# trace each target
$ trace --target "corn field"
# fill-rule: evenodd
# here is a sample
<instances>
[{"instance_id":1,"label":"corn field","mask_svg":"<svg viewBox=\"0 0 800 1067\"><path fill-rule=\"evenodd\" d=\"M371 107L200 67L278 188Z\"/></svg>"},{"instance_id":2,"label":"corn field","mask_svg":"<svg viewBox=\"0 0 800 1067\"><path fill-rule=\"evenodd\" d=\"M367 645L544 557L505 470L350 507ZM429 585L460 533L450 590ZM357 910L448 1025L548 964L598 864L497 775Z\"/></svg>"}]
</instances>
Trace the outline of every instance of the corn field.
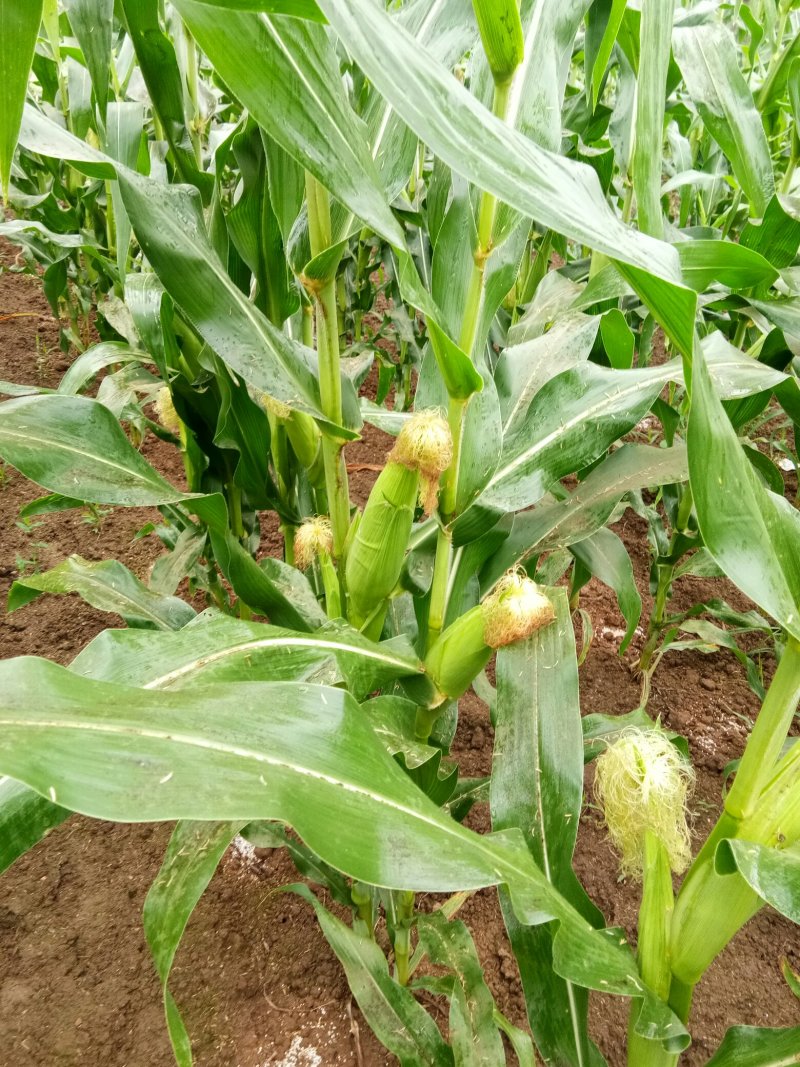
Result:
<instances>
[{"instance_id":1,"label":"corn field","mask_svg":"<svg viewBox=\"0 0 800 1067\"><path fill-rule=\"evenodd\" d=\"M299 880L286 888L312 908L369 1029L398 1063L412 1067L598 1067L606 1062L588 1020L592 991L628 999L628 1036L610 1066L667 1067L690 1062L694 989L741 929L766 907L800 923L800 527L796 431L800 414L800 3L794 0L0 0L0 235L47 296L69 364L55 389L34 380L0 382L0 459L41 489L27 517L91 509L158 508L161 555L143 578L117 560L71 556L13 581L6 610L21 611L37 597L76 594L112 619L66 667L46 653L0 660L0 871L10 867L72 813L122 823L176 823L142 913L176 1063L190 1067L197 1042L170 991L170 971L188 919L234 839L291 854ZM691 747L652 712L652 687L684 648L730 655L759 700L707 836L694 825ZM581 716L580 666L593 639L583 592L592 580L610 589L624 621L615 650L630 657L641 698L626 714ZM640 899L634 938L609 925L572 869L581 814L590 803L600 810L614 861ZM486 887L495 887L525 998L527 1025L516 1025L498 1008L461 907ZM730 1028L707 1067L763 1067L800 1061L800 1028L745 1024ZM469 777L452 754L461 701L475 692L494 731L490 776ZM391 436L365 501L354 504L348 449L375 429ZM612 528L629 509L640 519L650 581L645 609L627 545ZM732 607L721 594L687 607L673 595L682 576L735 585L749 608ZM153 437L180 458L183 478L168 478L144 454ZM478 833L464 821L482 806L492 830ZM800 979L786 963L784 979L800 997Z\"/></svg>"}]
</instances>

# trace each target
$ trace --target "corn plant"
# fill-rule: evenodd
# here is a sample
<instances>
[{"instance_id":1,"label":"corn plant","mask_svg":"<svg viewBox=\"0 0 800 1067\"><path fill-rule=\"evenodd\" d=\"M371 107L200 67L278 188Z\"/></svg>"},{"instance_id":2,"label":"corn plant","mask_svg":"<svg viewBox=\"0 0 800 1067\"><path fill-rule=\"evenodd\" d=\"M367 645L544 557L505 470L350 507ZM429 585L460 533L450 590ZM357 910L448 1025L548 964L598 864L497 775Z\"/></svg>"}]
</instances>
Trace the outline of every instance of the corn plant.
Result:
<instances>
[{"instance_id":1,"label":"corn plant","mask_svg":"<svg viewBox=\"0 0 800 1067\"><path fill-rule=\"evenodd\" d=\"M589 989L630 997L629 1064L674 1064L688 1045L691 993L717 954L765 901L796 921L800 916L800 747L786 743L800 693L800 529L770 466L740 435L772 403L797 419L798 246L796 115L800 28L792 3L750 5L748 20L703 4L432 0L387 4L364 0L91 0L0 0L0 176L18 216L3 227L44 267L52 302L93 299L105 321L101 343L85 347L56 389L2 382L0 455L48 492L30 510L143 505L160 508L165 549L146 585L114 559L92 564L77 557L13 583L9 610L45 593L76 592L129 624L100 634L66 667L28 657L0 663L0 866L6 867L72 811L119 821L178 820L144 915L177 1062L191 1064L191 1042L167 980L190 913L234 836L288 850L305 882L291 887L309 901L377 1038L404 1064L533 1063L533 1044L547 1063L602 1063L587 1026ZM715 829L694 858L684 818L692 771L670 738L642 713L582 728L572 613L591 574L615 589L631 641L642 611L628 554L608 525L630 503L651 520L655 606L643 652L645 672L668 626L669 589L684 560L725 573L773 621L782 654ZM637 953L605 923L572 872L586 758L598 754L597 794L626 873L643 881ZM455 916L467 894L496 885L524 990L531 1034L514 1027L493 1004L468 928ZM474 683L492 699L496 743L490 781L461 778L450 754L461 698ZM368 421L396 438L363 508L352 504L345 451ZM711 1063L768 1062L797 1049L798 1030L732 1029ZM181 449L186 487L170 484L137 450L148 431ZM396 344L396 358L379 356L377 403L358 396L379 332ZM272 513L283 536L283 559L260 557L261 522ZM445 1034L414 995L424 989L450 1001ZM472 804L489 802L493 832L480 836L462 825ZM174 593L187 574L209 605L200 613ZM378 298L391 301L374 335L364 321ZM350 920L328 910L306 883L324 887ZM446 895L432 915L416 906L421 892ZM630 439L645 418L656 428L649 444ZM379 922L388 930L389 958L374 935ZM496 655L496 692L482 673ZM675 898L671 876L689 870Z\"/></svg>"}]
</instances>

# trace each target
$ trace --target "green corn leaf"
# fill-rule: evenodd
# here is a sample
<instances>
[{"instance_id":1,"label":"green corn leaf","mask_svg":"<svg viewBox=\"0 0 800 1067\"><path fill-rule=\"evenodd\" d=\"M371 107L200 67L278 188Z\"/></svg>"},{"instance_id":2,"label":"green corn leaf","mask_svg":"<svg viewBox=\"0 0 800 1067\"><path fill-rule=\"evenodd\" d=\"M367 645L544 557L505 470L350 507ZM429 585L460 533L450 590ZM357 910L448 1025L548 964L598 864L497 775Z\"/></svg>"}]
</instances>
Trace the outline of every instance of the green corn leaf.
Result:
<instances>
[{"instance_id":1,"label":"green corn leaf","mask_svg":"<svg viewBox=\"0 0 800 1067\"><path fill-rule=\"evenodd\" d=\"M620 610L626 622L626 631L618 648L621 656L630 642L641 616L642 602L636 586L631 559L625 546L618 536L610 530L601 528L596 533L572 545L570 551L585 569L587 578L593 576L611 588L616 594Z\"/></svg>"},{"instance_id":2,"label":"green corn leaf","mask_svg":"<svg viewBox=\"0 0 800 1067\"><path fill-rule=\"evenodd\" d=\"M198 169L186 117L182 79L172 40L161 29L159 18L159 0L122 0L122 8L136 56L153 107L159 119L172 154L173 161L182 180L199 188L207 201L210 195L213 179Z\"/></svg>"},{"instance_id":3,"label":"green corn leaf","mask_svg":"<svg viewBox=\"0 0 800 1067\"><path fill-rule=\"evenodd\" d=\"M586 79L587 90L591 90L592 108L596 109L602 84L627 4L627 0L595 0L587 13L585 45Z\"/></svg>"},{"instance_id":4,"label":"green corn leaf","mask_svg":"<svg viewBox=\"0 0 800 1067\"><path fill-rule=\"evenodd\" d=\"M783 850L741 840L730 839L720 843L715 857L717 873L725 874L736 870L759 896L776 910L796 923L800 923L800 843Z\"/></svg>"},{"instance_id":5,"label":"green corn leaf","mask_svg":"<svg viewBox=\"0 0 800 1067\"><path fill-rule=\"evenodd\" d=\"M144 929L161 983L168 1031L178 1067L191 1067L193 1061L189 1037L174 999L168 988L169 975L180 941L193 910L207 887L224 853L242 826L241 822L226 823L182 821L178 823L171 837L163 863L147 895L143 913Z\"/></svg>"},{"instance_id":6,"label":"green corn leaf","mask_svg":"<svg viewBox=\"0 0 800 1067\"><path fill-rule=\"evenodd\" d=\"M288 15L299 18L322 22L326 21L314 0L199 0L199 2L207 6L240 11L257 11L280 15Z\"/></svg>"},{"instance_id":7,"label":"green corn leaf","mask_svg":"<svg viewBox=\"0 0 800 1067\"><path fill-rule=\"evenodd\" d=\"M165 481L131 445L116 418L100 402L86 397L44 395L10 400L0 405L0 454L27 477L51 491L97 503L133 506L176 503L186 496Z\"/></svg>"},{"instance_id":8,"label":"green corn leaf","mask_svg":"<svg viewBox=\"0 0 800 1067\"><path fill-rule=\"evenodd\" d=\"M694 355L692 374L692 402L688 433L690 479L700 530L707 549L730 579L796 638L800 638L800 517L787 501L766 489L749 462L715 392L702 350L699 346Z\"/></svg>"},{"instance_id":9,"label":"green corn leaf","mask_svg":"<svg viewBox=\"0 0 800 1067\"><path fill-rule=\"evenodd\" d=\"M375 1035L398 1059L402 1067L445 1067L454 1063L451 1048L446 1044L430 1014L418 1003L408 989L400 985L390 976L386 959L374 940L349 928L322 905L306 886L294 885L289 888L313 906L324 935L345 970L350 988L361 1010Z\"/></svg>"},{"instance_id":10,"label":"green corn leaf","mask_svg":"<svg viewBox=\"0 0 800 1067\"><path fill-rule=\"evenodd\" d=\"M690 241L680 242L676 245L681 262L684 280L699 292L704 291L714 280L734 290L746 289L762 285L770 285L778 279L779 273L769 260L755 250L731 241L694 239Z\"/></svg>"},{"instance_id":11,"label":"green corn leaf","mask_svg":"<svg viewBox=\"0 0 800 1067\"><path fill-rule=\"evenodd\" d=\"M73 660L70 669L83 677L152 689L176 689L242 681L279 681L302 680L310 683L345 684L360 699L395 679L420 673L420 664L402 638L376 645L343 623L327 623L313 634L222 616L201 615L180 631L160 634L139 630L107 630L100 634Z\"/></svg>"},{"instance_id":12,"label":"green corn leaf","mask_svg":"<svg viewBox=\"0 0 800 1067\"><path fill-rule=\"evenodd\" d=\"M796 1061L797 1051L800 1046L800 1027L782 1029L736 1026L728 1030L720 1046L705 1067L787 1067Z\"/></svg>"},{"instance_id":13,"label":"green corn leaf","mask_svg":"<svg viewBox=\"0 0 800 1067\"><path fill-rule=\"evenodd\" d=\"M110 157L131 169L136 169L143 132L144 112L142 104L130 102L114 102L109 104L106 118L105 139L106 150ZM111 190L113 204L116 236L117 267L121 278L125 278L131 234L131 226L117 183L113 183Z\"/></svg>"},{"instance_id":14,"label":"green corn leaf","mask_svg":"<svg viewBox=\"0 0 800 1067\"><path fill-rule=\"evenodd\" d=\"M482 1067L489 1064L505 1064L505 1056L501 1037L495 1021L495 1006L493 997L487 985L473 939L466 925L458 920L448 920L441 911L435 911L429 915L420 915L417 924L419 942L431 963L446 968L454 974L453 990L450 997L450 1012L449 1027L455 1062L460 1067Z\"/></svg>"},{"instance_id":15,"label":"green corn leaf","mask_svg":"<svg viewBox=\"0 0 800 1067\"><path fill-rule=\"evenodd\" d=\"M257 562L228 529L211 528L210 535L215 559L237 596L257 613L267 615L274 624L300 630L314 630L323 624L325 615L308 581L300 571L275 558L267 557Z\"/></svg>"},{"instance_id":16,"label":"green corn leaf","mask_svg":"<svg viewBox=\"0 0 800 1067\"><path fill-rule=\"evenodd\" d=\"M147 588L130 570L117 560L91 562L73 554L62 563L47 571L23 577L12 584L8 599L8 611L11 612L26 605L43 593L60 594L76 593L94 608L119 614L128 625L155 627L161 630L178 630L196 616L191 606L179 598L156 593Z\"/></svg>"},{"instance_id":17,"label":"green corn leaf","mask_svg":"<svg viewBox=\"0 0 800 1067\"><path fill-rule=\"evenodd\" d=\"M69 817L70 812L66 809L53 804L38 793L19 782L7 777L0 777L0 874L42 839L49 831Z\"/></svg>"},{"instance_id":18,"label":"green corn leaf","mask_svg":"<svg viewBox=\"0 0 800 1067\"><path fill-rule=\"evenodd\" d=\"M763 219L756 223L751 220L741 232L740 245L756 250L778 269L790 266L800 245L800 214L792 205L792 201L774 195L768 204Z\"/></svg>"},{"instance_id":19,"label":"green corn leaf","mask_svg":"<svg viewBox=\"0 0 800 1067\"><path fill-rule=\"evenodd\" d=\"M71 363L58 386L58 393L76 395L102 370L111 365L122 365L133 362L150 362L150 356L146 353L137 351L125 342L101 342L85 350Z\"/></svg>"},{"instance_id":20,"label":"green corn leaf","mask_svg":"<svg viewBox=\"0 0 800 1067\"><path fill-rule=\"evenodd\" d=\"M556 608L556 621L525 640L500 650L497 659L497 699L495 709L495 741L491 787L492 826L498 831L515 826L523 831L528 849L545 876L590 922L600 925L602 919L582 889L571 867L582 801L583 781L582 739L576 653L567 597L564 589L548 589L547 594ZM506 893L500 893L504 918L521 974L529 1020L539 1052L546 1061L578 1065L590 1062L591 1045L587 1028L588 999L584 991L553 974L553 932L547 925L532 927L519 923Z\"/></svg>"},{"instance_id":21,"label":"green corn leaf","mask_svg":"<svg viewBox=\"0 0 800 1067\"><path fill-rule=\"evenodd\" d=\"M312 355L271 324L238 289L213 251L200 213L198 198L184 188L169 187L121 169L118 182L138 240L168 293L183 310L207 342L234 372L241 375L248 383L292 407L321 419L318 383L306 362Z\"/></svg>"},{"instance_id":22,"label":"green corn leaf","mask_svg":"<svg viewBox=\"0 0 800 1067\"><path fill-rule=\"evenodd\" d=\"M470 832L451 819L421 793L378 741L355 700L342 690L295 683L243 683L166 692L91 681L44 660L25 658L0 662L0 769L59 804L98 818L145 821L179 819L227 821L273 819L294 827L306 844L330 865L367 884L420 891L445 892L507 883L517 915L525 922L559 921L553 956L556 970L578 984L644 998L640 1025L676 1050L686 1046L686 1032L666 1006L651 995L639 978L630 952L617 937L598 932L555 890L533 863L518 833L484 836Z\"/></svg>"},{"instance_id":23,"label":"green corn leaf","mask_svg":"<svg viewBox=\"0 0 800 1067\"><path fill-rule=\"evenodd\" d=\"M481 576L482 589L490 588L506 570L533 555L574 545L603 527L617 504L626 493L648 487L685 481L688 477L688 461L685 447L677 444L667 450L644 445L626 444L598 465L574 491L561 500L546 497L536 508L516 515L510 535L492 558Z\"/></svg>"},{"instance_id":24,"label":"green corn leaf","mask_svg":"<svg viewBox=\"0 0 800 1067\"><path fill-rule=\"evenodd\" d=\"M111 62L114 0L66 0L66 9L72 30L80 45L90 75L92 86L102 121L105 125L109 90L109 69Z\"/></svg>"},{"instance_id":25,"label":"green corn leaf","mask_svg":"<svg viewBox=\"0 0 800 1067\"><path fill-rule=\"evenodd\" d=\"M674 53L689 92L709 133L722 149L751 205L752 214L762 217L775 190L772 162L762 121L753 101L752 94L739 69L736 48L728 29L716 23L675 28L673 35Z\"/></svg>"},{"instance_id":26,"label":"green corn leaf","mask_svg":"<svg viewBox=\"0 0 800 1067\"><path fill-rule=\"evenodd\" d=\"M472 0L476 15L486 58L495 80L499 83L506 83L523 60L524 52L524 41L517 0Z\"/></svg>"},{"instance_id":27,"label":"green corn leaf","mask_svg":"<svg viewBox=\"0 0 800 1067\"><path fill-rule=\"evenodd\" d=\"M671 47L671 37L675 5L674 0L644 0L641 10L640 29L640 59L637 81L633 161L633 184L637 206L637 217L640 229L654 237L663 237L664 226L661 204L662 151L667 76Z\"/></svg>"},{"instance_id":28,"label":"green corn leaf","mask_svg":"<svg viewBox=\"0 0 800 1067\"><path fill-rule=\"evenodd\" d=\"M175 0L177 8L218 73L259 124L291 156L304 166L338 199L397 246L404 246L403 234L388 205L367 142L364 127L350 109L340 79L336 54L324 28L310 21L279 16L229 11L222 20L215 7L192 0Z\"/></svg>"},{"instance_id":29,"label":"green corn leaf","mask_svg":"<svg viewBox=\"0 0 800 1067\"><path fill-rule=\"evenodd\" d=\"M43 0L0 0L0 179L4 200L8 197L11 166L21 122L31 64L42 18Z\"/></svg>"},{"instance_id":30,"label":"green corn leaf","mask_svg":"<svg viewBox=\"0 0 800 1067\"><path fill-rule=\"evenodd\" d=\"M371 81L413 130L458 173L523 214L611 256L623 264L622 268L682 350L690 349L695 297L681 285L674 251L662 243L628 229L610 212L594 170L546 151L490 114L431 54L385 14L366 0L348 0L344 3L322 0L321 7ZM413 95L407 92L410 78L419 89Z\"/></svg>"}]
</instances>

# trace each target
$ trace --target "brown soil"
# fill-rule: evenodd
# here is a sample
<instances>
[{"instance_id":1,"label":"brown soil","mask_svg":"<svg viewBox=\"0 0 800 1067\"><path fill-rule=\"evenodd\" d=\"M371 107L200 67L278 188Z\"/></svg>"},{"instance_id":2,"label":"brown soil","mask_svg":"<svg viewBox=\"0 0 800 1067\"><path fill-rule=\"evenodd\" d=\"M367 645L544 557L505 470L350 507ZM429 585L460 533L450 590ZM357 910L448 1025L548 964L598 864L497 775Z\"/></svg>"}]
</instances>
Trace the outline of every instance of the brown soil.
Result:
<instances>
[{"instance_id":1,"label":"brown soil","mask_svg":"<svg viewBox=\"0 0 800 1067\"><path fill-rule=\"evenodd\" d=\"M0 1067L65 1067L92 1062L108 1067L168 1067L173 1062L163 1022L160 992L141 929L141 908L170 834L166 825L111 825L74 816L4 875L0 897ZM317 1067L330 1064L378 1066L392 1062L351 1004L347 984L305 903L274 891L296 876L280 851L255 860L230 850L192 919L177 959L171 985L193 1038L199 1067ZM698 839L705 835L719 809L723 767L740 753L757 703L733 657L688 652L667 656L654 677L650 709L688 737L699 780L693 806ZM800 969L800 945L793 925L766 909L733 942L698 989L691 1023L695 1044L682 1062L691 1067L705 1062L730 1024L797 1025L800 1011L779 970L782 957ZM136 531L157 514L144 509L112 511L96 529L74 513L46 518L29 531L14 525L19 508L40 491L8 467L0 485L0 597L16 575L16 557L50 567L74 550L92 558L120 558L143 578L160 550L155 538L133 541ZM57 348L57 330L35 279L0 273L0 315L23 311L34 316L0 322L0 378L54 385L67 366ZM639 688L631 670L635 649L621 660L616 651L622 624L613 595L593 580L581 600L593 620L595 639L581 672L583 712L623 713L638 705ZM40 654L64 663L111 621L77 598L41 598L12 617L0 616L1 655ZM638 900L637 887L617 882L616 860L590 807L582 817L576 861L578 874L609 922L634 931ZM499 1006L517 1023L524 1025L524 1003L493 890L471 898L460 913L471 927ZM472 696L464 702L455 749L465 775L489 772L493 733L485 707ZM612 1067L622 1065L627 1004L617 998L595 996L591 1008L592 1031ZM348 449L358 498L364 498L387 441L372 431L366 441ZM648 563L643 523L629 512L617 528L632 554L640 590L646 595ZM744 608L746 601L726 584L683 579L677 596L687 604L714 594ZM181 477L177 455L167 447L151 442L147 453L170 478ZM488 812L477 809L469 819L474 829L488 830Z\"/></svg>"}]
</instances>

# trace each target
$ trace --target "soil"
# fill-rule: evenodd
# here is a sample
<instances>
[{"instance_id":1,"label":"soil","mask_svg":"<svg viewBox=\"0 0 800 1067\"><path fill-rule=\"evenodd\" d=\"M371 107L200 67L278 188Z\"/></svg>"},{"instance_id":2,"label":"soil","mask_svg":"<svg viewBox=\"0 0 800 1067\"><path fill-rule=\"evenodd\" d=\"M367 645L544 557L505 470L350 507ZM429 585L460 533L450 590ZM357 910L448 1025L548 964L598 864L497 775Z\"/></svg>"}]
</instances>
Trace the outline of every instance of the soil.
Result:
<instances>
[{"instance_id":1,"label":"soil","mask_svg":"<svg viewBox=\"0 0 800 1067\"><path fill-rule=\"evenodd\" d=\"M141 908L171 832L165 825L114 825L72 816L2 877L0 897L0 1067L66 1067L93 1062L109 1067L169 1067L173 1062L163 1021L160 990L142 932ZM376 1067L395 1062L375 1040L351 1000L346 981L305 902L276 890L297 877L282 851L253 855L231 848L193 916L176 960L171 987L191 1033L198 1067L316 1067L331 1064ZM650 710L688 738L698 780L692 806L698 840L704 837L719 810L724 766L739 755L758 702L733 656L685 652L668 654L653 677ZM698 988L691 1020L694 1044L681 1062L688 1067L704 1064L731 1024L786 1026L800 1023L800 1006L780 974L782 958L800 970L800 940L792 924L766 909L738 935ZM27 530L15 524L19 508L41 492L7 466L0 481L0 598L27 559L46 569L75 550L90 558L119 558L143 579L161 549L155 537L134 540L138 529L158 515L146 509L117 509L94 525L78 512L49 516ZM0 379L55 385L68 364L58 349L58 330L35 278L0 272L0 316L23 313L26 317L0 320ZM580 674L583 712L625 713L639 703L639 684L631 669L643 636L639 633L624 659L616 653L624 625L612 593L593 580L581 595L596 635ZM118 621L86 606L77 597L41 598L16 614L0 616L0 655L40 654L65 664L101 629ZM591 805L581 817L576 871L609 923L634 932L638 904L638 887L618 881L616 860ZM472 931L499 1007L518 1025L525 1025L524 1001L493 890L473 895L460 912ZM493 733L485 706L472 695L464 701L454 752L465 775L489 773ZM592 995L591 1029L611 1067L622 1066L628 1002ZM365 440L347 449L357 498L364 499L389 439L371 430ZM650 607L646 542L643 522L629 511L615 528L631 552L646 617ZM680 580L676 597L684 606L717 594L741 609L749 605L727 582ZM149 439L145 454L178 483L181 465L174 449ZM473 829L488 830L488 811L476 808L469 818Z\"/></svg>"}]
</instances>

